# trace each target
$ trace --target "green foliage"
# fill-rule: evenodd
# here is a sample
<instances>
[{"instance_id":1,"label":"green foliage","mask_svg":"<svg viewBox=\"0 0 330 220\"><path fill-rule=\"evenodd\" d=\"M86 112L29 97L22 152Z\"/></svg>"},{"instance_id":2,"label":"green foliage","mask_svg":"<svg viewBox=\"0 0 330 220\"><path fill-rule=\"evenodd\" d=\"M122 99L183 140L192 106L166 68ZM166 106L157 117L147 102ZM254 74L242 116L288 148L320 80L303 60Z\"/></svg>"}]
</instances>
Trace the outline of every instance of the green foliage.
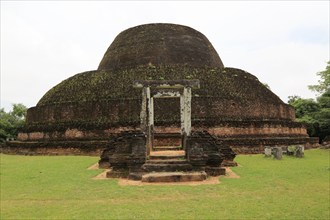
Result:
<instances>
[{"instance_id":1,"label":"green foliage","mask_svg":"<svg viewBox=\"0 0 330 220\"><path fill-rule=\"evenodd\" d=\"M13 104L13 108L11 112L6 113L3 108L1 109L0 110L0 142L4 142L7 138L14 138L17 136L18 130L24 126L25 122L25 118L27 110L27 108L22 104Z\"/></svg>"},{"instance_id":2,"label":"green foliage","mask_svg":"<svg viewBox=\"0 0 330 220\"><path fill-rule=\"evenodd\" d=\"M87 168L98 161L99 157L71 156L19 156L1 155L1 185L0 219L220 219L329 219L329 150L316 150L305 150L305 158L294 158L286 156L280 161L266 158L262 155L239 155L236 160L241 166L231 169L241 177L237 179L231 179L220 177L221 184L192 186L182 185L160 185L126 186L118 185L118 180L113 179L101 180L91 179L103 170L87 170Z\"/></svg>"},{"instance_id":3,"label":"green foliage","mask_svg":"<svg viewBox=\"0 0 330 220\"><path fill-rule=\"evenodd\" d=\"M324 93L319 97L318 96L317 100L321 108L330 108L330 91L328 91Z\"/></svg>"},{"instance_id":4,"label":"green foliage","mask_svg":"<svg viewBox=\"0 0 330 220\"><path fill-rule=\"evenodd\" d=\"M304 99L298 96L289 96L288 103L295 108L297 121L306 123L307 127L307 131L310 136L320 137L320 141L330 134L330 61L329 61L325 71L317 73L321 78L318 85L308 86L312 90L321 93L315 102L313 99Z\"/></svg>"},{"instance_id":5,"label":"green foliage","mask_svg":"<svg viewBox=\"0 0 330 220\"><path fill-rule=\"evenodd\" d=\"M320 84L316 85L310 85L309 88L310 90L318 92L320 94L330 91L330 61L328 61L327 64L326 70L317 73L317 74L321 79L317 82Z\"/></svg>"},{"instance_id":6,"label":"green foliage","mask_svg":"<svg viewBox=\"0 0 330 220\"><path fill-rule=\"evenodd\" d=\"M270 90L270 86L266 83L263 83L263 84L266 88Z\"/></svg>"},{"instance_id":7,"label":"green foliage","mask_svg":"<svg viewBox=\"0 0 330 220\"><path fill-rule=\"evenodd\" d=\"M317 122L319 129L318 133L321 140L325 138L325 137L330 135L330 109L329 107L327 108L322 108L316 113L315 113L314 117Z\"/></svg>"},{"instance_id":8,"label":"green foliage","mask_svg":"<svg viewBox=\"0 0 330 220\"><path fill-rule=\"evenodd\" d=\"M312 99L305 99L298 97L293 98L288 102L295 108L296 116L297 121L305 123L307 127L307 131L309 135L315 137L319 137L320 141L326 136L330 134L330 108L328 107L327 98L322 96L315 101Z\"/></svg>"},{"instance_id":9,"label":"green foliage","mask_svg":"<svg viewBox=\"0 0 330 220\"><path fill-rule=\"evenodd\" d=\"M288 103L295 107L296 112L296 116L297 118L301 118L305 116L310 116L319 111L320 109L320 108L319 104L312 99L307 99L297 98L293 101L291 101Z\"/></svg>"},{"instance_id":10,"label":"green foliage","mask_svg":"<svg viewBox=\"0 0 330 220\"><path fill-rule=\"evenodd\" d=\"M292 105L292 103L299 99L301 99L301 97L296 95L292 95L294 96L288 96L288 104Z\"/></svg>"},{"instance_id":11,"label":"green foliage","mask_svg":"<svg viewBox=\"0 0 330 220\"><path fill-rule=\"evenodd\" d=\"M141 91L132 87L134 80L169 80L192 79L199 79L201 84L200 89L193 92L200 97L220 97L224 99L233 99L242 102L257 102L254 100L261 100L275 104L282 103L271 91L265 90L265 86L254 76L242 70L231 68L225 68L193 67L176 65L160 66L139 66L133 69L121 70L92 71L80 73L65 80L48 91L42 98L37 105L38 106L65 104L69 104L73 102L119 99L140 99L141 95ZM255 88L251 93L251 87Z\"/></svg>"}]
</instances>

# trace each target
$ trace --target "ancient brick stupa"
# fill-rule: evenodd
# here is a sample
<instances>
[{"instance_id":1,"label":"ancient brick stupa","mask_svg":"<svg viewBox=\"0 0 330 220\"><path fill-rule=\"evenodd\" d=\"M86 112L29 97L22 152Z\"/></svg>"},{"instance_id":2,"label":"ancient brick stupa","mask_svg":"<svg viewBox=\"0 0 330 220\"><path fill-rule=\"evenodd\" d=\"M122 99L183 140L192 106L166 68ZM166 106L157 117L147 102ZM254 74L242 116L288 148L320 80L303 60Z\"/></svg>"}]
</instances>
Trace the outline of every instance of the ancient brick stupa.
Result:
<instances>
[{"instance_id":1,"label":"ancient brick stupa","mask_svg":"<svg viewBox=\"0 0 330 220\"><path fill-rule=\"evenodd\" d=\"M19 141L8 143L8 146L16 146L36 152L90 154L98 154L109 141L109 137L114 136L125 130L135 131L140 129L141 120L140 116L142 99L141 90L134 88L133 84L137 80L199 80L199 88L192 89L191 118L191 131L205 131L229 145L235 152L257 153L263 151L265 146L301 144L307 146L312 143L303 124L294 121L295 117L294 109L283 102L280 98L267 88L253 75L241 69L225 67L216 51L208 39L201 33L187 26L171 24L146 24L125 30L118 35L107 50L97 69L77 74L63 81L48 91L40 100L36 106L28 109L26 124L17 137ZM156 99L154 105L154 139L155 145L169 145L177 143L176 138L180 132L180 99Z\"/></svg>"}]
</instances>

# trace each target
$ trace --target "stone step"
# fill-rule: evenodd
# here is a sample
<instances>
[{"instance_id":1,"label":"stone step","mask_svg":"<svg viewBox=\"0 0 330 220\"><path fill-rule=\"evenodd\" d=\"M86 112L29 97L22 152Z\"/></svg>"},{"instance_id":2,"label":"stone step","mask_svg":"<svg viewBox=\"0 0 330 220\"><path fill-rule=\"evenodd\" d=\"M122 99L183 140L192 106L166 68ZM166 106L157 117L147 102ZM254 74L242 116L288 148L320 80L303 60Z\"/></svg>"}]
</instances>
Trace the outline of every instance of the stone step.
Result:
<instances>
[{"instance_id":1,"label":"stone step","mask_svg":"<svg viewBox=\"0 0 330 220\"><path fill-rule=\"evenodd\" d=\"M192 165L187 163L178 163L174 164L162 163L147 163L142 166L142 169L146 171L147 172L167 172L186 171L191 171L192 169Z\"/></svg>"},{"instance_id":2,"label":"stone step","mask_svg":"<svg viewBox=\"0 0 330 220\"><path fill-rule=\"evenodd\" d=\"M180 146L157 146L153 147L153 150L156 151L177 151L182 150L182 147Z\"/></svg>"},{"instance_id":3,"label":"stone step","mask_svg":"<svg viewBox=\"0 0 330 220\"><path fill-rule=\"evenodd\" d=\"M173 159L180 160L184 160L184 156L180 155L150 155L149 158L151 160L175 160Z\"/></svg>"},{"instance_id":4,"label":"stone step","mask_svg":"<svg viewBox=\"0 0 330 220\"><path fill-rule=\"evenodd\" d=\"M187 160L185 159L181 159L182 158L178 159L156 159L148 160L147 159L146 164L186 164L187 162Z\"/></svg>"},{"instance_id":5,"label":"stone step","mask_svg":"<svg viewBox=\"0 0 330 220\"><path fill-rule=\"evenodd\" d=\"M177 150L177 151L172 150L170 151L154 151L150 152L149 158L152 159L160 159L164 160L171 159L184 159L185 155L185 151L181 150Z\"/></svg>"},{"instance_id":6,"label":"stone step","mask_svg":"<svg viewBox=\"0 0 330 220\"><path fill-rule=\"evenodd\" d=\"M179 182L198 181L202 181L206 179L207 178L207 174L203 171L201 172L155 172L146 174L142 176L142 182Z\"/></svg>"}]
</instances>

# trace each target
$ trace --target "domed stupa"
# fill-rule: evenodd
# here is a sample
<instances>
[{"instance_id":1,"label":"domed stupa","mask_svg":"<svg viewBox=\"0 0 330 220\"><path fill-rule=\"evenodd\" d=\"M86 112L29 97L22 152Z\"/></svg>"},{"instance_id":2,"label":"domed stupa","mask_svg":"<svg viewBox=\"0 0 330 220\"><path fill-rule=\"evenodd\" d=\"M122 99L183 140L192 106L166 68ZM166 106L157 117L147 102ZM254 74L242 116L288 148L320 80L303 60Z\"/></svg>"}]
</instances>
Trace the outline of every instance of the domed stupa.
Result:
<instances>
[{"instance_id":1,"label":"domed stupa","mask_svg":"<svg viewBox=\"0 0 330 220\"><path fill-rule=\"evenodd\" d=\"M316 141L309 138L304 125L295 121L295 112L293 107L284 103L280 98L267 88L253 75L243 70L224 66L217 52L207 38L201 33L187 26L172 24L157 23L137 26L121 32L110 45L96 70L79 73L63 81L49 90L40 100L35 107L28 109L25 127L21 131L18 136L18 141L9 143L9 146L19 145L23 148L42 153L77 154L99 154L107 143L110 137L118 135L121 131L140 131L141 120L142 96L141 90L134 88L134 81L160 81L199 80L199 88L192 88L191 109L191 131L206 131L227 144L238 153L259 153L263 151L265 146L311 145ZM154 100L154 145L175 145L180 134L180 99L170 98Z\"/></svg>"}]
</instances>

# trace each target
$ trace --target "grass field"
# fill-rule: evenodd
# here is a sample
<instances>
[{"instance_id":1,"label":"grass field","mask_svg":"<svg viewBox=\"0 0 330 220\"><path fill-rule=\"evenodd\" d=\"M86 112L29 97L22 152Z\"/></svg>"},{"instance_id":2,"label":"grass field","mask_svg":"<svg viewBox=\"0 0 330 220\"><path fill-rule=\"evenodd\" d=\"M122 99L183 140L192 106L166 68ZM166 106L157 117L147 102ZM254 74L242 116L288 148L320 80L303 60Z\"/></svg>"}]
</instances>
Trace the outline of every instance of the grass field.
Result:
<instances>
[{"instance_id":1,"label":"grass field","mask_svg":"<svg viewBox=\"0 0 330 220\"><path fill-rule=\"evenodd\" d=\"M236 179L220 178L221 183L216 185L184 186L119 186L116 179L98 180L91 179L103 170L87 170L87 168L98 161L98 157L68 156L21 156L1 155L1 219L329 219L330 211L330 197L329 186L330 170L329 166L330 150L305 150L305 157L301 159L288 157L284 157L281 161L265 158L261 155L239 155L236 160L241 166L231 169L242 178Z\"/></svg>"}]
</instances>

